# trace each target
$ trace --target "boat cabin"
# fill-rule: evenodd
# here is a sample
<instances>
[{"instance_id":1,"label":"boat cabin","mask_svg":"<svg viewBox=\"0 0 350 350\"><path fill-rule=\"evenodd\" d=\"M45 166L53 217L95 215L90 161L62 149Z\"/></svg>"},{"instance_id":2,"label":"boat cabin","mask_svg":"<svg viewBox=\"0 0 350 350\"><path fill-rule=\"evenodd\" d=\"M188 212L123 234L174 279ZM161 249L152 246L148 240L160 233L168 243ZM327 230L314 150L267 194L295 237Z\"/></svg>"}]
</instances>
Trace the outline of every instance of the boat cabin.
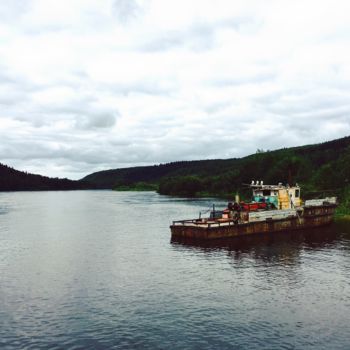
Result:
<instances>
[{"instance_id":1,"label":"boat cabin","mask_svg":"<svg viewBox=\"0 0 350 350\"><path fill-rule=\"evenodd\" d=\"M278 209L292 209L301 206L300 192L300 188L297 184L294 186L283 186L281 182L277 185L264 185L262 181L252 181L251 186L253 193L253 201L259 203L263 202L268 203L270 207Z\"/></svg>"}]
</instances>

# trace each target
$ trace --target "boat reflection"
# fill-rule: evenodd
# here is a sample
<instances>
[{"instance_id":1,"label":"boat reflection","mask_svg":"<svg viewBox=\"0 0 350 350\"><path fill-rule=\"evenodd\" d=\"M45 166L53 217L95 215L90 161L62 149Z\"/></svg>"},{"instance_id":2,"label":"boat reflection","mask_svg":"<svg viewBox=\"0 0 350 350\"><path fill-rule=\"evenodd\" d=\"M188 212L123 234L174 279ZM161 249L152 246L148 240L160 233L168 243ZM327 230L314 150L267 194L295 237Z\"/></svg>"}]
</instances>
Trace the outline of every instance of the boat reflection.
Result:
<instances>
[{"instance_id":1,"label":"boat reflection","mask_svg":"<svg viewBox=\"0 0 350 350\"><path fill-rule=\"evenodd\" d=\"M298 261L300 254L303 250L316 250L333 247L341 240L344 234L337 224L333 224L328 226L304 230L270 233L225 239L209 241L202 241L187 239L172 239L170 244L186 249L197 249L203 252L209 253L219 250L225 250L235 261L248 256L254 259L271 263L272 262L281 261L285 264L289 263L294 264Z\"/></svg>"}]
</instances>

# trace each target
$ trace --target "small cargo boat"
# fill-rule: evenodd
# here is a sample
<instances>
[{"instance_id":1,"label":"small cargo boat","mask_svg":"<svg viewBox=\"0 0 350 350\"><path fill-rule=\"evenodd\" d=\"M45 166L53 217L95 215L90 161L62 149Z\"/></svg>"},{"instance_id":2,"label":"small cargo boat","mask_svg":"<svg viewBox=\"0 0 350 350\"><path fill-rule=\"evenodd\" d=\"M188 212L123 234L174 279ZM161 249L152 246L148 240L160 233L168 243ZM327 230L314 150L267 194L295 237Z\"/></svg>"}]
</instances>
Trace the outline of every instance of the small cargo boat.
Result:
<instances>
[{"instance_id":1,"label":"small cargo boat","mask_svg":"<svg viewBox=\"0 0 350 350\"><path fill-rule=\"evenodd\" d=\"M318 199L307 200L303 203L300 197L301 190L299 185L292 186L279 184L277 185L264 185L262 181L253 182L248 186L252 189L253 195L253 201L249 203L240 202L228 203L227 208L221 211L213 210L208 218L202 218L200 214L199 219L194 219L173 221L170 227L173 238L184 238L204 240L227 238L256 234L312 228L329 224L333 221L335 210L337 206L337 197L329 197Z\"/></svg>"}]
</instances>

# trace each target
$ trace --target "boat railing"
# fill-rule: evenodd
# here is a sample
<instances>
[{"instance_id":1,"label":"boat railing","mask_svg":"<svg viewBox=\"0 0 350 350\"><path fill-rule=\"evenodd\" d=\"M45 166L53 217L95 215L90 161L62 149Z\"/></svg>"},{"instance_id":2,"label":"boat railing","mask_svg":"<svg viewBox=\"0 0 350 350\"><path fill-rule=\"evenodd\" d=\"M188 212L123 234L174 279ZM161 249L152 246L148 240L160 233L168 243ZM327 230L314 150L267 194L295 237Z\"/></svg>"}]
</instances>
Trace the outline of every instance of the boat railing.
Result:
<instances>
[{"instance_id":1,"label":"boat railing","mask_svg":"<svg viewBox=\"0 0 350 350\"><path fill-rule=\"evenodd\" d=\"M236 225L237 221L233 219L184 219L186 220L181 220L173 221L172 224L174 226L189 225L193 224L195 226L216 227L215 226L219 227L220 226L227 226Z\"/></svg>"},{"instance_id":2,"label":"boat railing","mask_svg":"<svg viewBox=\"0 0 350 350\"><path fill-rule=\"evenodd\" d=\"M307 207L317 206L332 205L337 205L337 197L325 197L327 198L318 199L306 200L304 204L306 208Z\"/></svg>"}]
</instances>

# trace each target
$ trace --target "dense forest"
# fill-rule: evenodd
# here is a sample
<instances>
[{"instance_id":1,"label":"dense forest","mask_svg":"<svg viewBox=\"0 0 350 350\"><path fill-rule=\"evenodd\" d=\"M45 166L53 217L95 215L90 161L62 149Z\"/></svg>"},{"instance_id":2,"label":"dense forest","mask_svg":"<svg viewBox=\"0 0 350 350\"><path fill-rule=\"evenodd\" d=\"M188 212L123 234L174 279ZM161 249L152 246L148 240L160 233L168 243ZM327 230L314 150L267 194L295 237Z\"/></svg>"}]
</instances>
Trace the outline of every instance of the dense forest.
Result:
<instances>
[{"instance_id":1,"label":"dense forest","mask_svg":"<svg viewBox=\"0 0 350 350\"><path fill-rule=\"evenodd\" d=\"M329 195L337 195L345 198L345 193L349 193L350 165L350 136L335 140L319 144L269 151L258 150L255 154L240 159L189 161L176 162L152 166L130 168L102 171L87 176L83 179L92 183L101 188L128 189L152 189L157 188L159 193L163 194L183 196L211 195L228 197L237 192L244 196L248 196L248 192L244 188L244 183L249 183L253 180L262 180L266 183L275 184L279 182L292 184L296 183L301 184L304 198Z\"/></svg>"},{"instance_id":2,"label":"dense forest","mask_svg":"<svg viewBox=\"0 0 350 350\"><path fill-rule=\"evenodd\" d=\"M0 163L0 191L19 191L42 190L68 190L87 189L94 188L94 185L88 183L84 181L75 181L67 179L51 178L39 175L30 174L25 172L19 171L7 166Z\"/></svg>"}]
</instances>

